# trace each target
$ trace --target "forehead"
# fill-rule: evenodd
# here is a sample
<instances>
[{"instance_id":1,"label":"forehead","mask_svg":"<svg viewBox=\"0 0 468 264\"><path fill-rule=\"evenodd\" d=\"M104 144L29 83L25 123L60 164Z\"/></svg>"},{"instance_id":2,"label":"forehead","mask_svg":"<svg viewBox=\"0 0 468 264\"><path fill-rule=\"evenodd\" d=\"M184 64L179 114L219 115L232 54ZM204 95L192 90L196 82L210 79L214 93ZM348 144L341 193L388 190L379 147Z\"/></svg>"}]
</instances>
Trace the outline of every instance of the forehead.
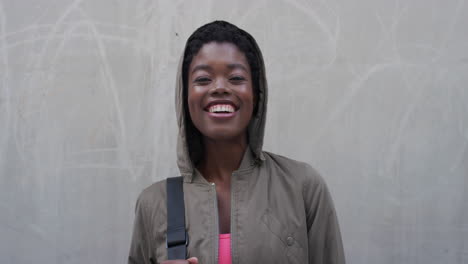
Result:
<instances>
[{"instance_id":1,"label":"forehead","mask_svg":"<svg viewBox=\"0 0 468 264\"><path fill-rule=\"evenodd\" d=\"M229 43L224 42L224 43L211 42L203 45L197 54L193 58L191 63L190 68L192 68L200 64L234 64L232 63L242 64L248 69L250 69L248 62L244 53L238 49L236 45Z\"/></svg>"}]
</instances>

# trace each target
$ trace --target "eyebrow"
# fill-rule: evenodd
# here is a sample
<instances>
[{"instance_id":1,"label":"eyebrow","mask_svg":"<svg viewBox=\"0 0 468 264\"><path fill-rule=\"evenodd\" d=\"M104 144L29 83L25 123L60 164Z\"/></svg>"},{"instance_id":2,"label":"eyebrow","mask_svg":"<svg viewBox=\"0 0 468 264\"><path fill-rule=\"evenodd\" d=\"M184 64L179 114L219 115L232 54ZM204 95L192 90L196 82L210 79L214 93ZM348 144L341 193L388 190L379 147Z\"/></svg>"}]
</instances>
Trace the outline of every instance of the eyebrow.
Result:
<instances>
[{"instance_id":1,"label":"eyebrow","mask_svg":"<svg viewBox=\"0 0 468 264\"><path fill-rule=\"evenodd\" d=\"M246 72L248 72L247 68L244 65L236 63L234 64L228 64L227 67L232 70L233 69L240 69Z\"/></svg>"},{"instance_id":2,"label":"eyebrow","mask_svg":"<svg viewBox=\"0 0 468 264\"><path fill-rule=\"evenodd\" d=\"M210 71L212 69L209 65L201 64L203 65L198 65L194 67L191 73L193 74L195 72L199 70L203 70Z\"/></svg>"},{"instance_id":3,"label":"eyebrow","mask_svg":"<svg viewBox=\"0 0 468 264\"><path fill-rule=\"evenodd\" d=\"M199 70L203 70L210 71L212 70L212 67L208 65L204 64L202 64L194 67L191 73L193 74L195 72ZM246 72L248 72L247 68L243 65L238 63L234 63L232 64L228 64L227 67L228 68L232 70L233 69L240 69Z\"/></svg>"}]
</instances>

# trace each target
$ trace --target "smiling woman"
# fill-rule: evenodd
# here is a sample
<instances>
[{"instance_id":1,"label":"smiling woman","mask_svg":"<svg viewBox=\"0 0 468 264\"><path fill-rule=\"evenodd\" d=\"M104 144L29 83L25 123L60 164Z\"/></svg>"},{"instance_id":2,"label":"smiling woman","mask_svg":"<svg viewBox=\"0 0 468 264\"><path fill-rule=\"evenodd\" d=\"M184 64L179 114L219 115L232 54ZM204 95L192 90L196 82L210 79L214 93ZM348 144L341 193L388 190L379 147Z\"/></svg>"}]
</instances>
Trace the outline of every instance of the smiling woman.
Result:
<instances>
[{"instance_id":1,"label":"smiling woman","mask_svg":"<svg viewBox=\"0 0 468 264\"><path fill-rule=\"evenodd\" d=\"M259 48L251 35L231 24L223 21L215 21L199 28L188 39L179 70L176 92L176 106L179 130L177 154L178 166L183 178L183 191L185 206L185 225L189 239L186 245L187 255L179 259L168 260L168 250L166 246L168 209L167 205L166 180L156 182L141 193L137 201L135 222L128 263L210 263L214 264L247 263L321 263L341 264L345 263L341 237L335 210L327 187L322 177L308 164L267 152L262 150L266 116L267 88L263 59Z\"/></svg>"},{"instance_id":2,"label":"smiling woman","mask_svg":"<svg viewBox=\"0 0 468 264\"><path fill-rule=\"evenodd\" d=\"M250 67L245 56L234 44L228 43L220 43L212 42L204 45L193 59L189 68L188 87L188 106L191 119L196 128L203 134L206 141L221 141L226 140L247 143L246 130L253 113L254 97Z\"/></svg>"}]
</instances>

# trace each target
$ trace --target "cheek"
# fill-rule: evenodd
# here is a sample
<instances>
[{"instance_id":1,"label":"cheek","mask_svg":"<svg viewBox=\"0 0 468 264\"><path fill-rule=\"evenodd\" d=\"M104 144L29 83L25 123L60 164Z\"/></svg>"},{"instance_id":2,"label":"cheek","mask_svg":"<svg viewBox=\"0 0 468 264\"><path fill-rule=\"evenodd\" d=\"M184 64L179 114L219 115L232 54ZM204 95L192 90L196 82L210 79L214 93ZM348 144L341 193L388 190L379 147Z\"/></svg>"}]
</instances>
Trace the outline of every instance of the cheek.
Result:
<instances>
[{"instance_id":1,"label":"cheek","mask_svg":"<svg viewBox=\"0 0 468 264\"><path fill-rule=\"evenodd\" d=\"M245 99L246 97L246 102L248 102L249 106L250 110L251 108L252 113L255 108L256 102L256 97L254 93L253 94L253 89L251 86L246 94Z\"/></svg>"},{"instance_id":2,"label":"cheek","mask_svg":"<svg viewBox=\"0 0 468 264\"><path fill-rule=\"evenodd\" d=\"M195 117L195 114L197 110L197 108L196 106L198 105L197 100L196 94L195 94L191 91L189 91L188 94L187 102L188 108L189 113L192 119Z\"/></svg>"}]
</instances>

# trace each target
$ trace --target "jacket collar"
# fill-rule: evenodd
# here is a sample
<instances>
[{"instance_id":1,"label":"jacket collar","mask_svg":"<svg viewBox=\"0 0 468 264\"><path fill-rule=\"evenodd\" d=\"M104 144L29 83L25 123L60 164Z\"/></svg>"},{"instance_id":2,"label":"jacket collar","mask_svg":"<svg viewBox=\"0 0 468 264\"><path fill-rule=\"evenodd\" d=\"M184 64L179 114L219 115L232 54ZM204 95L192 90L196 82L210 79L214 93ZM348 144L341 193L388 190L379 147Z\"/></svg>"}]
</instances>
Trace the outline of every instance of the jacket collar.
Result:
<instances>
[{"instance_id":1,"label":"jacket collar","mask_svg":"<svg viewBox=\"0 0 468 264\"><path fill-rule=\"evenodd\" d=\"M254 154L252 152L251 148L248 146L245 151L240 165L238 169L232 173L235 174L242 174L247 171L249 171L254 167L261 162L261 159L256 158ZM187 182L200 183L204 184L208 184L210 183L206 180L198 169L194 168L194 170L191 176L192 177L184 177L184 181Z\"/></svg>"}]
</instances>

